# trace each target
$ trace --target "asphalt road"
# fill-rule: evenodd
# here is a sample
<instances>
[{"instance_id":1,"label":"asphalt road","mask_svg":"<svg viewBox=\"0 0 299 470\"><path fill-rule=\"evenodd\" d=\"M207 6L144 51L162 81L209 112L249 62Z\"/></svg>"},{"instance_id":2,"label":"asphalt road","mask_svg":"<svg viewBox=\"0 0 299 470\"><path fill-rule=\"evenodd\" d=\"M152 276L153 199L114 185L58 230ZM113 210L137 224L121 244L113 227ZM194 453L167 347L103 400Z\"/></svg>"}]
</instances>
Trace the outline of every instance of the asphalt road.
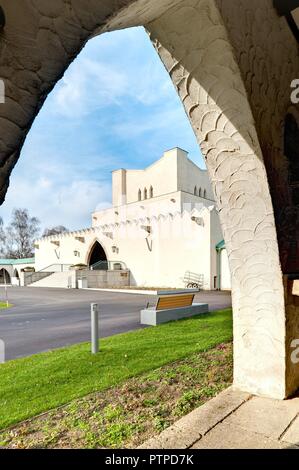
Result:
<instances>
[{"instance_id":1,"label":"asphalt road","mask_svg":"<svg viewBox=\"0 0 299 470\"><path fill-rule=\"evenodd\" d=\"M100 336L104 337L141 328L139 320L140 310L146 306L147 302L154 304L156 299L154 296L86 290L73 290L42 288L8 288L9 301L14 306L7 310L0 310L0 339L5 340L6 360L27 356L52 349L83 342L90 341L90 303L94 302L100 304ZM195 297L197 302L209 303L211 310L229 307L231 303L230 293L222 292L202 292ZM4 289L0 286L0 299L4 299Z\"/></svg>"}]
</instances>

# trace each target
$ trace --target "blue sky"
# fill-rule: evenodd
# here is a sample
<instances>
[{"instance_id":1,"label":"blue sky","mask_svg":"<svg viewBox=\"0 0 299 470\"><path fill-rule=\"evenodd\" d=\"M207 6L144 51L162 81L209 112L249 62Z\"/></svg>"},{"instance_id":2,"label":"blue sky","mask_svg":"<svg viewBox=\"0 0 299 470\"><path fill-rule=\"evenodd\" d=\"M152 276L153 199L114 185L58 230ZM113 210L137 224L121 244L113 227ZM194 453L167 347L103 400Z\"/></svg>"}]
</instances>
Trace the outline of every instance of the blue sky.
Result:
<instances>
[{"instance_id":1,"label":"blue sky","mask_svg":"<svg viewBox=\"0 0 299 470\"><path fill-rule=\"evenodd\" d=\"M191 159L203 168L204 164L196 140L181 103L167 74L142 27L106 34L90 41L52 92L36 120L24 146L20 160L13 174L6 200L0 210L2 216L7 223L13 207L25 207L41 220L42 227L63 224L71 230L90 226L92 211L111 205L111 171L118 168L143 168L159 158L165 150L178 146L189 151Z\"/></svg>"}]
</instances>

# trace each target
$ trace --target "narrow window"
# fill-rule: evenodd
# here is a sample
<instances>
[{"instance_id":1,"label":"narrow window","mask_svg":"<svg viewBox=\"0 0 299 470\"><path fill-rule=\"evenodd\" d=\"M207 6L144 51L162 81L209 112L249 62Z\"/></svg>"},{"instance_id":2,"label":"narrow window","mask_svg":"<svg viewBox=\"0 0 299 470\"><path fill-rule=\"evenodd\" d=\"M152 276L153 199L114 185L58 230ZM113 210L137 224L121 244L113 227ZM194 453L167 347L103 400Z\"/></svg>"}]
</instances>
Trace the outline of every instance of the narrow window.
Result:
<instances>
[{"instance_id":1,"label":"narrow window","mask_svg":"<svg viewBox=\"0 0 299 470\"><path fill-rule=\"evenodd\" d=\"M151 185L150 190L150 198L153 198L154 194L153 188Z\"/></svg>"},{"instance_id":2,"label":"narrow window","mask_svg":"<svg viewBox=\"0 0 299 470\"><path fill-rule=\"evenodd\" d=\"M141 201L142 198L142 194L140 189L139 188L138 195L138 201Z\"/></svg>"},{"instance_id":3,"label":"narrow window","mask_svg":"<svg viewBox=\"0 0 299 470\"><path fill-rule=\"evenodd\" d=\"M199 189L199 193L198 194L200 198L202 194L202 191L200 187Z\"/></svg>"},{"instance_id":4,"label":"narrow window","mask_svg":"<svg viewBox=\"0 0 299 470\"><path fill-rule=\"evenodd\" d=\"M144 199L146 200L148 196L147 190L145 187L144 192Z\"/></svg>"},{"instance_id":5,"label":"narrow window","mask_svg":"<svg viewBox=\"0 0 299 470\"><path fill-rule=\"evenodd\" d=\"M197 187L195 185L194 191L194 195L197 195Z\"/></svg>"}]
</instances>

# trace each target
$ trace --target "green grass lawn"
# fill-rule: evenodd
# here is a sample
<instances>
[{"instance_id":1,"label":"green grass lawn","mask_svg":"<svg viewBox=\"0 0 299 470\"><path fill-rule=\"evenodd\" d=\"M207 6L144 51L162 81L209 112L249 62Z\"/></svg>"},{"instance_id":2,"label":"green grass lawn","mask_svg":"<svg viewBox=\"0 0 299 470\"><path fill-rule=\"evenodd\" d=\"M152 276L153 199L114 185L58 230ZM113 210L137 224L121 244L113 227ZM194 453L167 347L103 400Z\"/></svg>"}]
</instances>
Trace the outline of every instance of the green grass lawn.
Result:
<instances>
[{"instance_id":1,"label":"green grass lawn","mask_svg":"<svg viewBox=\"0 0 299 470\"><path fill-rule=\"evenodd\" d=\"M101 352L95 356L90 355L90 345L86 343L13 361L0 365L0 430L36 415L67 403L76 398L82 397L90 393L107 389L134 377L195 353L208 350L221 343L230 341L232 337L232 311L228 309L177 322L173 322L156 327L149 328L115 336L101 340Z\"/></svg>"},{"instance_id":2,"label":"green grass lawn","mask_svg":"<svg viewBox=\"0 0 299 470\"><path fill-rule=\"evenodd\" d=\"M56 408L6 430L0 431L0 447L7 449L95 449L130 448L135 449L147 440L158 435L180 418L206 402L231 385L233 378L232 342L228 342L202 352L193 353L185 358L168 364L124 381L114 387L73 400L67 405Z\"/></svg>"}]
</instances>

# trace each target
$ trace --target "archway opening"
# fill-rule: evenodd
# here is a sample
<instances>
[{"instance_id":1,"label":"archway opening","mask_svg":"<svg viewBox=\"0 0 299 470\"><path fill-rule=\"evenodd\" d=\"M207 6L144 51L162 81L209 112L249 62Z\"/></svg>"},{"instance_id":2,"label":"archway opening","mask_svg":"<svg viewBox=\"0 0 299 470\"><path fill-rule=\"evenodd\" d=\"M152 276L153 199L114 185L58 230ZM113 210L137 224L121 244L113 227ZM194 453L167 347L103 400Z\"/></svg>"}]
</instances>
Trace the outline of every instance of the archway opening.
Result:
<instances>
[{"instance_id":1,"label":"archway opening","mask_svg":"<svg viewBox=\"0 0 299 470\"><path fill-rule=\"evenodd\" d=\"M108 260L104 249L101 244L97 241L96 241L91 249L89 257L89 266L95 269L108 270Z\"/></svg>"},{"instance_id":2,"label":"archway opening","mask_svg":"<svg viewBox=\"0 0 299 470\"><path fill-rule=\"evenodd\" d=\"M239 263L238 271L252 271L252 264L247 253L251 249L263 254L266 248L270 255L265 257L256 268L255 275L256 282L265 287L265 295L269 296L272 291L274 301L268 306L260 300L263 311L269 310L263 317L270 318L274 311L282 315L283 304L281 291L276 287L281 278L277 262L276 237L273 228L273 220L268 224L263 223L271 217L271 203L268 193L268 188L261 164L261 155L255 153L259 151L258 140L255 136L256 132L253 126L252 114L247 103L247 94L243 88L243 83L235 66L226 69L227 65L239 64L234 61L244 52L236 48L240 55L234 54L234 44L225 44L227 35L225 25L233 24L233 15L224 9L224 4L229 2L211 2L211 11L207 8L198 9L192 4L186 1L184 5L189 4L182 11L178 10L164 15L159 14L149 27L151 37L159 47L160 53L181 95L186 103L186 110L197 132L198 140L204 142L209 166L214 169L220 160L226 163L221 163L213 180L218 193L226 192L222 202L219 196L221 213L226 231L226 239L233 240L229 249ZM263 363L263 352L255 360L245 361L246 355L254 356L250 353L256 350L260 343L260 337L255 331L247 341L243 342L243 336L248 335L248 326L240 321L240 326L237 330L238 339L237 346L244 349L241 353L236 355L243 363L236 369L242 371L241 383L244 377L252 389L252 384L269 371L277 370L276 364L267 362L264 371L259 370L259 365ZM247 186L242 189L242 210L244 214L248 213L248 217L236 218L238 222L232 223L232 211L236 211L239 200L235 195L239 189L235 189L238 177L237 170L232 183L231 167L241 167L237 161L238 157L244 164L249 165L251 178ZM243 282L240 274L236 274L236 294L238 298L239 312L251 301L252 313L261 324L260 309L253 289L247 287L249 281ZM239 238L234 236L234 230L248 232L248 221L253 214L252 209L255 203L259 204L254 227L254 233L248 239L246 243L240 243ZM216 126L222 122L223 116L229 121L234 120L238 131L238 138L232 138L230 125L216 129L210 123L214 121ZM239 143L239 133L244 135L250 146L252 151L243 155L244 146ZM269 383L277 382L276 377L272 378L265 375L265 385L258 383L257 389L266 391ZM239 43L239 32L237 28L229 27L232 33L235 43ZM278 338L278 333L275 329L277 322L273 322L273 332L269 327L269 337ZM210 92L213 103L212 110L210 105L211 101L202 94L205 88ZM176 32L175 28L181 24L185 25L188 20L188 27L183 29L184 34L180 31ZM259 36L243 29L245 39ZM256 186L250 182L261 183L258 194L250 190ZM221 149L217 149L215 142L219 142L219 133L223 134ZM210 60L204 61L202 56L195 52L199 50L205 50L205 55ZM132 13L132 17L128 15L133 24L147 24L134 18ZM268 16L274 19L273 24L280 28L273 15L273 4ZM114 25L126 26L129 22L128 18L119 24L116 18ZM265 355L266 359L275 357L270 348ZM218 14L216 3L223 4L223 11ZM263 109L256 106L256 115L262 115ZM51 86L54 81L50 73L47 81ZM158 121L160 128L162 122L169 122L165 117ZM96 26L103 23L94 15ZM277 355L274 347L275 356L284 357L285 350ZM242 72L245 77L247 63L246 60ZM82 204L76 205L72 200L72 206L77 210ZM11 159L11 145L8 145L8 155ZM199 57L200 61L194 63L194 57ZM223 142L228 142L228 147L224 149ZM250 373L258 368L256 376ZM217 45L221 43L221 49L215 46L215 40ZM42 64L46 63L43 52ZM52 56L50 56L50 64L54 63ZM63 140L56 137L56 141L60 143ZM86 28L89 35L92 28ZM197 30L203 38L197 37ZM223 111L219 108L226 109L226 117ZM39 87L45 95L44 87ZM229 91L228 95L224 96L224 91ZM280 367L282 375L285 367ZM214 41L213 32L214 28L216 32ZM96 79L97 88L101 89ZM259 201L262 194L264 201ZM271 117L271 109L269 105L269 114ZM224 39L218 42L219 36ZM136 12L134 4L132 12ZM290 71L291 67L283 67ZM74 113L74 105L70 112ZM55 72L57 67L51 67ZM99 76L103 75L101 68ZM22 125L20 131L24 134ZM277 284L272 281L277 278ZM223 66L223 73L219 72ZM153 75L149 73L151 81ZM128 127L124 132L128 134ZM51 194L55 193L51 187ZM240 65L245 62L240 60ZM63 48L51 48L59 50ZM215 81L215 77L221 79ZM43 189L46 186L43 181ZM156 4L160 2L149 2ZM105 8L105 18L107 13ZM257 236L257 226L259 231ZM288 54L286 57L289 62ZM8 46L8 55L10 50Z\"/></svg>"},{"instance_id":3,"label":"archway opening","mask_svg":"<svg viewBox=\"0 0 299 470\"><path fill-rule=\"evenodd\" d=\"M13 277L17 279L18 281L19 279L19 274L17 269L15 269L13 275Z\"/></svg>"},{"instance_id":4,"label":"archway opening","mask_svg":"<svg viewBox=\"0 0 299 470\"><path fill-rule=\"evenodd\" d=\"M2 268L0 271L0 284L11 284L11 279L10 275L6 269Z\"/></svg>"},{"instance_id":5,"label":"archway opening","mask_svg":"<svg viewBox=\"0 0 299 470\"><path fill-rule=\"evenodd\" d=\"M205 164L193 131L176 90L144 28L138 27L101 34L90 39L49 95L33 125L22 150L22 156L13 174L6 200L1 209L3 219L9 218L11 211L18 203L13 187L18 187L19 181L23 184L23 205L44 224L47 219L54 226L63 223L70 231L90 226L90 214L99 205L109 207L111 203L111 173L117 167L130 169L150 166L167 149L178 147L188 150L191 159L203 169ZM140 181L136 190L138 201L150 198L150 186ZM55 170L48 172L46 178L40 172L40 167L47 167L50 160ZM37 159L30 157L36 148L41 156L37 164ZM41 202L40 193L45 200L51 199L51 206ZM82 159L82 148L86 149L86 165ZM58 145L63 140L64 146ZM32 178L37 173L39 178ZM101 48L105 53L99 54Z\"/></svg>"},{"instance_id":6,"label":"archway opening","mask_svg":"<svg viewBox=\"0 0 299 470\"><path fill-rule=\"evenodd\" d=\"M21 285L20 284L20 278L18 270L15 268L13 272L12 279L11 278L12 284L12 285L17 286Z\"/></svg>"}]
</instances>

